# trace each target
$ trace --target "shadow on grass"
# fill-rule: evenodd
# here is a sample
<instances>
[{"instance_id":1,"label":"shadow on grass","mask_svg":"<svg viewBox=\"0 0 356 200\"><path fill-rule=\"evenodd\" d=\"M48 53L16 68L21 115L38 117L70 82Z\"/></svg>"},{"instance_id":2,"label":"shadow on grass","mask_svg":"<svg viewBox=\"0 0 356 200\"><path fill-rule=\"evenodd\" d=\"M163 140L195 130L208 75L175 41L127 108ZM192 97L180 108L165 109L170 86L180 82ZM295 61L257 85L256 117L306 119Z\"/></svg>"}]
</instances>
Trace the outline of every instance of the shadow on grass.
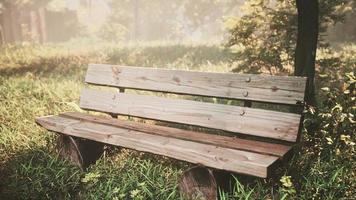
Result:
<instances>
[{"instance_id":1,"label":"shadow on grass","mask_svg":"<svg viewBox=\"0 0 356 200\"><path fill-rule=\"evenodd\" d=\"M59 57L39 58L31 61L27 63L22 61L15 61L7 66L2 66L0 69L0 75L3 77L14 77L23 76L27 74L27 73L31 73L38 76L62 75L75 75L82 74L86 67L88 63L87 59L82 57L74 56L57 56Z\"/></svg>"},{"instance_id":2,"label":"shadow on grass","mask_svg":"<svg viewBox=\"0 0 356 200\"><path fill-rule=\"evenodd\" d=\"M80 169L59 158L59 157L49 151L49 149L44 147L38 147L31 149L19 152L15 155L2 166L0 178L1 179L0 188L0 195L1 199L9 199L7 200L16 199L73 199L78 191L80 183L80 179L81 173Z\"/></svg>"}]
</instances>

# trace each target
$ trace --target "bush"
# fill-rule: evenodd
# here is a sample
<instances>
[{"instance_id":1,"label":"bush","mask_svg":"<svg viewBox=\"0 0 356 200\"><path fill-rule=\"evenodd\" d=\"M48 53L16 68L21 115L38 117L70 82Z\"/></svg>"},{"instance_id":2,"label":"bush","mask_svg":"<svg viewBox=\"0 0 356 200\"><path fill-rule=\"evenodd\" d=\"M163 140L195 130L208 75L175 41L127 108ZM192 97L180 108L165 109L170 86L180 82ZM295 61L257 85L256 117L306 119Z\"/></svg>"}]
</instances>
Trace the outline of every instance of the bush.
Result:
<instances>
[{"instance_id":1,"label":"bush","mask_svg":"<svg viewBox=\"0 0 356 200\"><path fill-rule=\"evenodd\" d=\"M356 132L356 123L355 119L356 109L355 77L353 73L346 73L345 78L344 87L340 90L336 88L331 88L325 87L321 88L322 92L322 102L317 109L310 108L306 117L304 124L305 131L304 136L304 144L300 160L301 173L304 178L300 181L305 184L300 185L300 189L305 197L312 197L322 199L330 199L351 198L353 194L353 189L356 185L356 161L354 156L355 152Z\"/></svg>"},{"instance_id":2,"label":"bush","mask_svg":"<svg viewBox=\"0 0 356 200\"><path fill-rule=\"evenodd\" d=\"M243 16L230 18L226 21L226 27L229 32L229 37L226 46L230 48L236 54L236 58L238 65L233 71L237 72L243 71L253 73L264 73L277 74L275 73L291 74L294 63L294 56L297 38L297 9L295 4L296 0L278 0L273 2L268 0L248 0L245 4ZM343 20L348 10L349 4L353 2L349 0L319 0L319 7L320 11L319 40L318 47L325 48L329 45L323 40L328 27Z\"/></svg>"}]
</instances>

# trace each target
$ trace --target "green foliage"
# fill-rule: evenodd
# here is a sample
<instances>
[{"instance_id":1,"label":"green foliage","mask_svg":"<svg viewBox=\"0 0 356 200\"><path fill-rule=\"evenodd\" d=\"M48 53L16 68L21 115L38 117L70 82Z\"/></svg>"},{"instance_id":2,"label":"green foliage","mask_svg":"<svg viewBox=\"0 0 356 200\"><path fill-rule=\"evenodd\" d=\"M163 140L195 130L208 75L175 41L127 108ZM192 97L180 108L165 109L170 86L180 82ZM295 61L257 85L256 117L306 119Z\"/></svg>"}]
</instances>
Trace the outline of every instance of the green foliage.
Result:
<instances>
[{"instance_id":1,"label":"green foliage","mask_svg":"<svg viewBox=\"0 0 356 200\"><path fill-rule=\"evenodd\" d=\"M328 87L332 88L335 87L340 89L344 87L343 84L344 77L343 77L346 72L354 71L356 68L356 45L343 45L338 47L341 50L337 51L327 48L323 49L319 49L317 53L318 62L317 63L317 69L319 72L316 78L317 78L319 83L320 87Z\"/></svg>"},{"instance_id":2,"label":"green foliage","mask_svg":"<svg viewBox=\"0 0 356 200\"><path fill-rule=\"evenodd\" d=\"M230 35L227 43L227 47L231 47L236 54L238 66L234 71L243 71L257 73L265 72L272 74L279 72L284 73L292 73L297 34L297 16L295 0L277 0L273 4L268 0L248 0L245 5L245 14L241 17L236 17L226 20L226 26ZM330 25L343 20L350 2L350 0L319 0L320 14L320 39L319 47L325 47L326 43L322 43L326 30Z\"/></svg>"},{"instance_id":3,"label":"green foliage","mask_svg":"<svg viewBox=\"0 0 356 200\"><path fill-rule=\"evenodd\" d=\"M6 171L7 177L3 179L1 184L6 186L2 196L6 199L72 199L74 198L79 187L81 173L79 169L53 155L48 153L49 149L34 147L34 150L30 150L26 152L19 152L15 158L7 163L8 171Z\"/></svg>"},{"instance_id":4,"label":"green foliage","mask_svg":"<svg viewBox=\"0 0 356 200\"><path fill-rule=\"evenodd\" d=\"M342 23L335 24L335 26L333 29L329 30L327 37L328 39L334 42L355 42L356 40L356 26L354 26L354 21L352 20L356 18L356 1L354 1L349 5L351 6L345 7L350 11L346 14L344 22Z\"/></svg>"},{"instance_id":5,"label":"green foliage","mask_svg":"<svg viewBox=\"0 0 356 200\"><path fill-rule=\"evenodd\" d=\"M296 37L296 30L295 26L296 22L296 17L294 0L282 1L278 1L274 9L269 6L269 1L261 0L255 0L253 1L248 1L245 7L247 13L240 18L233 18L227 21L227 27L229 28L230 36L227 46L231 47L235 46L238 59L241 61L235 71L247 70L251 72L260 72L261 69L268 70L269 73L274 73L276 69L282 70L286 67L290 66L294 50L293 42Z\"/></svg>"},{"instance_id":6,"label":"green foliage","mask_svg":"<svg viewBox=\"0 0 356 200\"><path fill-rule=\"evenodd\" d=\"M79 92L79 88L74 86L74 81L66 80L40 78L29 72L24 72L16 71L15 76L7 78L3 72L0 81L0 97L1 101L0 114L0 177L1 181L0 186L2 190L0 196L6 199L53 199L57 197L72 197L78 187L78 181L80 177L78 169L59 159L52 152L52 148L47 147L53 147L53 143L51 135L44 135L43 131L33 123L34 117L38 115L49 114L48 111L55 113L64 108L68 110L72 110L69 102L73 101L73 93ZM61 82L61 90L56 83Z\"/></svg>"},{"instance_id":7,"label":"green foliage","mask_svg":"<svg viewBox=\"0 0 356 200\"><path fill-rule=\"evenodd\" d=\"M91 167L82 180L82 185L83 189L79 194L81 198L86 199L168 199L178 199L179 195L177 188L178 175L182 172L177 167L177 162L173 166L169 161L157 156L146 156L143 154L126 150L122 150L119 154L116 153L109 157L105 157L99 161L96 165Z\"/></svg>"},{"instance_id":8,"label":"green foliage","mask_svg":"<svg viewBox=\"0 0 356 200\"><path fill-rule=\"evenodd\" d=\"M346 73L345 78L344 87L341 91L336 88L331 89L328 87L321 88L322 92L324 96L322 104L317 111L310 109L309 113L312 117L306 121L306 125L305 127L309 133L313 132L313 135L308 135L307 141L315 144L313 147L315 151L319 152L321 157L331 155L329 154L334 154L345 159L351 159L351 157L354 153L356 128L355 113L356 115L356 93L355 88L356 80L353 71L349 73Z\"/></svg>"},{"instance_id":9,"label":"green foliage","mask_svg":"<svg viewBox=\"0 0 356 200\"><path fill-rule=\"evenodd\" d=\"M300 160L301 164L301 170L305 170L304 177L307 181L305 185L301 186L303 190L307 188L305 196L312 196L318 198L338 199L342 197L352 197L354 191L349 187L355 188L356 184L355 180L356 176L355 171L356 162L355 158L356 126L355 116L356 112L356 106L355 77L353 72L345 74L344 89L322 87L322 104L316 109L310 108L306 119L304 123L306 132L304 140L305 140L304 153ZM337 192L332 188L338 188ZM329 162L325 165L323 162Z\"/></svg>"},{"instance_id":10,"label":"green foliage","mask_svg":"<svg viewBox=\"0 0 356 200\"><path fill-rule=\"evenodd\" d=\"M241 183L240 182L238 178L234 176L233 179L234 185L232 188L232 189L231 193L225 193L223 190L219 189L219 196L221 200L236 199L249 199L254 198L251 196L254 191L257 188L252 188Z\"/></svg>"}]
</instances>

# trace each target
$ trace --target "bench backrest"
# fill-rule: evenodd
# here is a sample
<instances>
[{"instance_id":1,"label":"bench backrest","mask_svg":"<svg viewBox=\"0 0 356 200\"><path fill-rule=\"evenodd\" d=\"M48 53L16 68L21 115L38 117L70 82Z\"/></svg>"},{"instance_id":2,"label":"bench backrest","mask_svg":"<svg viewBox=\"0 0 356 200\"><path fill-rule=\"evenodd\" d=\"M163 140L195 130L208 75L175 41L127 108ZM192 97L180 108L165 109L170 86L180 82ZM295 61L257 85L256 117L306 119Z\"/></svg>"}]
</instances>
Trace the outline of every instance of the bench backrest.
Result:
<instances>
[{"instance_id":1,"label":"bench backrest","mask_svg":"<svg viewBox=\"0 0 356 200\"><path fill-rule=\"evenodd\" d=\"M167 98L155 96L142 95L90 89L84 89L81 94L80 107L84 109L131 116L191 125L268 138L291 142L295 142L298 136L301 114L280 112L268 110L202 102L188 100ZM253 101L298 106L304 99L306 83L306 77L294 77L225 73L196 72L192 71L171 70L137 67L91 64L88 68L85 82L91 84L115 87L122 89L127 88L132 89L212 97L242 100L249 102Z\"/></svg>"}]
</instances>

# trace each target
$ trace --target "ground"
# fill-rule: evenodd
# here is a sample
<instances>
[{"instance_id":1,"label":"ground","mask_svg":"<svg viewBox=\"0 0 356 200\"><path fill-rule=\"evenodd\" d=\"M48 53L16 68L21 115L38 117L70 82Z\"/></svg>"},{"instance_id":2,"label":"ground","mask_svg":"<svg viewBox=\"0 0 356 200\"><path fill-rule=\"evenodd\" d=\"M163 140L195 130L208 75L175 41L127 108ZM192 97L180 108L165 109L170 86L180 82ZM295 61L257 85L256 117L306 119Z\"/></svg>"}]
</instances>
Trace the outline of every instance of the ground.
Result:
<instances>
[{"instance_id":1,"label":"ground","mask_svg":"<svg viewBox=\"0 0 356 200\"><path fill-rule=\"evenodd\" d=\"M181 199L176 186L180 175L190 164L158 156L117 148L109 148L97 163L84 171L57 156L55 149L55 133L50 133L34 123L34 117L60 113L66 111L80 111L78 104L80 90L84 87L83 78L88 63L105 63L172 68L191 70L229 72L235 67L234 54L216 44L182 44L153 43L136 46L104 45L97 47L70 44L44 46L28 44L5 46L0 49L0 193L0 199ZM336 55L321 50L319 64L318 89L321 103L318 108L308 108L302 141L291 161L276 171L278 176L265 180L236 174L229 191L219 190L220 199L350 199L356 198L355 167L355 106L355 98L353 89L347 93L347 84L337 79L354 70L356 65L356 46L338 49ZM345 116L342 120L333 116Z\"/></svg>"}]
</instances>

